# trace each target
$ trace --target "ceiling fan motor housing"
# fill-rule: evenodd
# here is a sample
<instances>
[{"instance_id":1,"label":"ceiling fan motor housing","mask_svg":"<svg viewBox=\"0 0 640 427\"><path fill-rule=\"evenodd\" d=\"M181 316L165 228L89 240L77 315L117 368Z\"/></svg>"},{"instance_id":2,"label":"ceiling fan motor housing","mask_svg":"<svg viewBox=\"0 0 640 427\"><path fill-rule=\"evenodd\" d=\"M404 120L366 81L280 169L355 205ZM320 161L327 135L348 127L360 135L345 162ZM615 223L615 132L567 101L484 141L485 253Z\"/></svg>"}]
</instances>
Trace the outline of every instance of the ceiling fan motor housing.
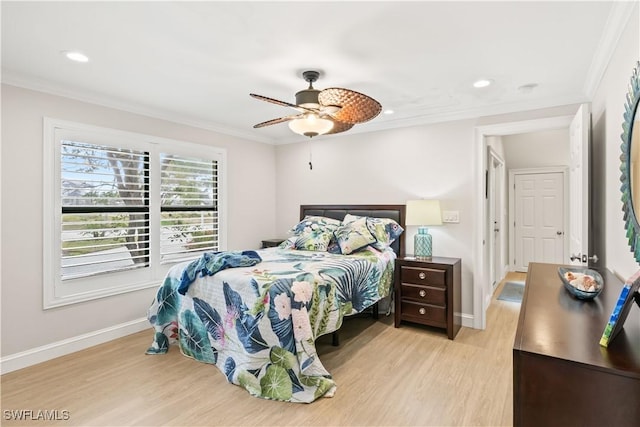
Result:
<instances>
[{"instance_id":1,"label":"ceiling fan motor housing","mask_svg":"<svg viewBox=\"0 0 640 427\"><path fill-rule=\"evenodd\" d=\"M319 90L313 88L313 82L317 81L320 75L320 72L313 70L303 71L302 75L305 81L309 82L309 86L306 90L302 90L296 93L296 104L303 107L308 108L319 108L320 106L318 99Z\"/></svg>"},{"instance_id":2,"label":"ceiling fan motor housing","mask_svg":"<svg viewBox=\"0 0 640 427\"><path fill-rule=\"evenodd\" d=\"M318 99L319 90L311 88L312 89L308 89L302 90L296 93L296 104L303 107L308 108L319 108L320 106Z\"/></svg>"}]
</instances>

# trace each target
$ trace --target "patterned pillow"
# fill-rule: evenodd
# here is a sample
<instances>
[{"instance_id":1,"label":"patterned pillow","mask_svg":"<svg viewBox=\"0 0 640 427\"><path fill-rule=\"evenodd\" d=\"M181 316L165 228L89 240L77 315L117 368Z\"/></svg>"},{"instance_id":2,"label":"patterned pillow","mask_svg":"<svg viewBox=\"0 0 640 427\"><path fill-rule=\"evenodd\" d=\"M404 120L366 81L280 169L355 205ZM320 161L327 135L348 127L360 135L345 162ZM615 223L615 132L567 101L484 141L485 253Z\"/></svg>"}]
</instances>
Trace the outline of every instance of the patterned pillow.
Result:
<instances>
[{"instance_id":1,"label":"patterned pillow","mask_svg":"<svg viewBox=\"0 0 640 427\"><path fill-rule=\"evenodd\" d=\"M367 224L368 228L377 240L373 245L376 249L383 250L388 247L403 233L404 229L395 221L389 218L379 218L367 217Z\"/></svg>"},{"instance_id":2,"label":"patterned pillow","mask_svg":"<svg viewBox=\"0 0 640 427\"><path fill-rule=\"evenodd\" d=\"M329 229L332 233L342 223L338 220L320 216L304 216L306 217L295 226L289 230L291 234L295 235L299 235L309 233L315 231L319 229Z\"/></svg>"},{"instance_id":3,"label":"patterned pillow","mask_svg":"<svg viewBox=\"0 0 640 427\"><path fill-rule=\"evenodd\" d=\"M288 239L289 243L286 248L294 248L299 250L316 251L326 251L334 231L342 223L338 220L320 216L307 216L289 231L294 236Z\"/></svg>"},{"instance_id":4,"label":"patterned pillow","mask_svg":"<svg viewBox=\"0 0 640 427\"><path fill-rule=\"evenodd\" d=\"M290 237L282 242L278 247L278 248L283 249L293 249L295 248L295 244L296 238L294 235L294 237Z\"/></svg>"},{"instance_id":5,"label":"patterned pillow","mask_svg":"<svg viewBox=\"0 0 640 427\"><path fill-rule=\"evenodd\" d=\"M367 225L366 217L362 217L351 222L342 225L335 230L334 234L343 255L350 254L377 241L368 228Z\"/></svg>"},{"instance_id":6,"label":"patterned pillow","mask_svg":"<svg viewBox=\"0 0 640 427\"><path fill-rule=\"evenodd\" d=\"M367 222L367 227L376 239L376 242L371 245L381 251L388 247L402 234L404 230L395 220L388 218L364 217L348 214L347 214L343 220L343 224L355 221L362 218L366 218Z\"/></svg>"},{"instance_id":7,"label":"patterned pillow","mask_svg":"<svg viewBox=\"0 0 640 427\"><path fill-rule=\"evenodd\" d=\"M295 249L309 251L326 251L327 249L333 233L326 229L319 229L319 230L294 236L295 239L294 244Z\"/></svg>"}]
</instances>

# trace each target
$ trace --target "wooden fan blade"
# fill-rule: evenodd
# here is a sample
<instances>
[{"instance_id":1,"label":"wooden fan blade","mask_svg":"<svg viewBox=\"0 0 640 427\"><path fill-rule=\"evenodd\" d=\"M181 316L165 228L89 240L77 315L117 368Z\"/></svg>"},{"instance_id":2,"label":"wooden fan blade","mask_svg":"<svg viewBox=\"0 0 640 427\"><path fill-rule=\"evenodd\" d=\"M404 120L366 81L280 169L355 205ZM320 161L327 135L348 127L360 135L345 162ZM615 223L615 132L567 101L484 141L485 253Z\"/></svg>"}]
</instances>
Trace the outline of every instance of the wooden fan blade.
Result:
<instances>
[{"instance_id":1,"label":"wooden fan blade","mask_svg":"<svg viewBox=\"0 0 640 427\"><path fill-rule=\"evenodd\" d=\"M261 100L272 103L274 104L293 108L299 111L306 111L313 112L313 110L298 106L294 104L264 96L256 94L250 93L250 96L255 98Z\"/></svg>"},{"instance_id":2,"label":"wooden fan blade","mask_svg":"<svg viewBox=\"0 0 640 427\"><path fill-rule=\"evenodd\" d=\"M335 123L332 129L326 135L339 133L342 132L346 131L350 129L355 125L352 124L343 122L333 119L331 120Z\"/></svg>"},{"instance_id":3,"label":"wooden fan blade","mask_svg":"<svg viewBox=\"0 0 640 427\"><path fill-rule=\"evenodd\" d=\"M328 88L321 91L318 96L318 100L321 105L327 106L332 105L342 107L339 111L331 115L337 120L341 122L353 124L363 123L372 119L378 115L382 109L381 104L374 99L368 96L352 90L341 88Z\"/></svg>"},{"instance_id":4,"label":"wooden fan blade","mask_svg":"<svg viewBox=\"0 0 640 427\"><path fill-rule=\"evenodd\" d=\"M291 115L270 120L254 125L253 128L259 128L267 126L286 122L301 117L301 115Z\"/></svg>"}]
</instances>

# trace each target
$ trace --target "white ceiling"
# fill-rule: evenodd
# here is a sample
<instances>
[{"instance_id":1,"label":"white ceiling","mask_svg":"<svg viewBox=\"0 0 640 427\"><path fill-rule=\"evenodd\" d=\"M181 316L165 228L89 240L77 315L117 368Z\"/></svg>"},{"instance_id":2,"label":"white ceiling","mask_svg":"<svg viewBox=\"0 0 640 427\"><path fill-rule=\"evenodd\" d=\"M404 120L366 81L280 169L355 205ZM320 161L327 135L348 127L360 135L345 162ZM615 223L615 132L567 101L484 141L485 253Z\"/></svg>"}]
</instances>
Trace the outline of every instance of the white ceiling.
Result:
<instances>
[{"instance_id":1,"label":"white ceiling","mask_svg":"<svg viewBox=\"0 0 640 427\"><path fill-rule=\"evenodd\" d=\"M591 98L629 12L629 2L594 1L424 2L375 1L329 2L324 1L274 2L2 2L2 82L35 89L214 130L262 142L281 143L304 140L282 124L253 130L256 123L294 113L291 109L250 98L250 92L294 103L294 93L307 87L300 74L308 68L323 72L315 88L344 87L370 95L396 114L382 115L367 123L356 125L348 134L584 102ZM59 53L64 50L80 50L91 58L87 64L72 63ZM478 78L491 78L495 84L481 90L471 86ZM538 84L529 94L517 88L527 84Z\"/></svg>"}]
</instances>

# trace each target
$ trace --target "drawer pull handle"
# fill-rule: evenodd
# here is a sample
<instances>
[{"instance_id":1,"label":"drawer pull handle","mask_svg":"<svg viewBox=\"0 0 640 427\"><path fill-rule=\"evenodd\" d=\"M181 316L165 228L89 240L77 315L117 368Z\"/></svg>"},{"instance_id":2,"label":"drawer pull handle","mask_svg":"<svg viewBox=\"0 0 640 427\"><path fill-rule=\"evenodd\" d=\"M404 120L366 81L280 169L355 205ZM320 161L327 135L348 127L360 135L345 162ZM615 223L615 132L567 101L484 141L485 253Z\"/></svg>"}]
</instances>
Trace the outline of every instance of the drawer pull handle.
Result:
<instances>
[{"instance_id":1,"label":"drawer pull handle","mask_svg":"<svg viewBox=\"0 0 640 427\"><path fill-rule=\"evenodd\" d=\"M426 313L426 309L424 308L420 308L419 311L420 314L423 315Z\"/></svg>"},{"instance_id":2,"label":"drawer pull handle","mask_svg":"<svg viewBox=\"0 0 640 427\"><path fill-rule=\"evenodd\" d=\"M420 297L425 297L426 295L426 291L424 290L420 290L419 293Z\"/></svg>"},{"instance_id":3,"label":"drawer pull handle","mask_svg":"<svg viewBox=\"0 0 640 427\"><path fill-rule=\"evenodd\" d=\"M420 272L419 274L419 278L422 280L424 280L426 278L426 274L424 272Z\"/></svg>"}]
</instances>

